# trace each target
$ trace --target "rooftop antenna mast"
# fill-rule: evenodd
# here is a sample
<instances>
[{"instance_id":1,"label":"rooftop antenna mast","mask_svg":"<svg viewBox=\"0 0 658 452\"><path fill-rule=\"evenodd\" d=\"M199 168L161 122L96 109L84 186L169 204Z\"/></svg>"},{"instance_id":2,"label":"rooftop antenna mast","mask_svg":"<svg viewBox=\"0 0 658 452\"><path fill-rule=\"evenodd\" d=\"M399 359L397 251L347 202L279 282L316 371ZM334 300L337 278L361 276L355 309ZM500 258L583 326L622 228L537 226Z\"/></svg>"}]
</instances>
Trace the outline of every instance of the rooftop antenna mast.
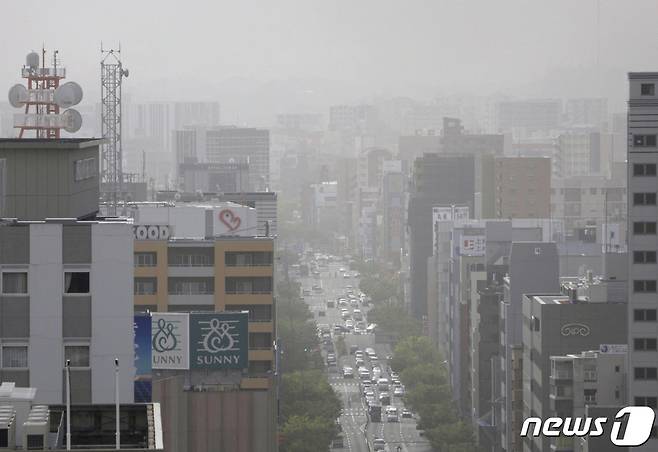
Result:
<instances>
[{"instance_id":1,"label":"rooftop antenna mast","mask_svg":"<svg viewBox=\"0 0 658 452\"><path fill-rule=\"evenodd\" d=\"M26 63L21 70L21 77L27 80L27 86L18 83L10 88L8 96L9 102L13 107L24 109L24 113L14 115L14 128L19 129L18 138L24 138L26 132L34 131L34 137L38 139L59 139L61 135L61 130L71 133L78 131L82 124L82 118L79 112L69 107L76 105L82 100L83 93L81 86L74 82L59 84L66 76L66 70L61 66L61 62L58 58L59 50L53 50L52 67L46 67L46 49L42 48L41 56L36 52L29 53L26 57Z\"/></svg>"},{"instance_id":2,"label":"rooftop antenna mast","mask_svg":"<svg viewBox=\"0 0 658 452\"><path fill-rule=\"evenodd\" d=\"M128 77L129 71L123 68L120 56L121 52L120 45L118 49L104 49L101 42L101 130L105 143L102 148L101 165L101 190L108 207L108 215L115 216L117 212L117 205L121 198L123 177L122 164L122 112L121 105L122 93L121 89L123 77Z\"/></svg>"}]
</instances>

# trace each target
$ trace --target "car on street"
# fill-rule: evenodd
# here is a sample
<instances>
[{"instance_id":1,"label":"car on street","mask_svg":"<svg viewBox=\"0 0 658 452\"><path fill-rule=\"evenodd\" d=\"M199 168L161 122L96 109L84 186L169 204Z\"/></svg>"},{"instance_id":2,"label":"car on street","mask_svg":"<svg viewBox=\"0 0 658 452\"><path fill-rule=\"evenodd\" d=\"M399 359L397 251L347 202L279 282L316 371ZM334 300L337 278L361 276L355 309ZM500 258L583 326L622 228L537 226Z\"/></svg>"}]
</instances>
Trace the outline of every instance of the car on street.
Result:
<instances>
[{"instance_id":1,"label":"car on street","mask_svg":"<svg viewBox=\"0 0 658 452\"><path fill-rule=\"evenodd\" d=\"M388 379L384 378L379 378L377 381L377 386L378 390L383 391L388 391L389 389L389 383Z\"/></svg>"},{"instance_id":2,"label":"car on street","mask_svg":"<svg viewBox=\"0 0 658 452\"><path fill-rule=\"evenodd\" d=\"M386 414L387 422L399 422L397 408L392 406L388 406L386 410Z\"/></svg>"},{"instance_id":3,"label":"car on street","mask_svg":"<svg viewBox=\"0 0 658 452\"><path fill-rule=\"evenodd\" d=\"M379 396L379 400L382 405L390 405L391 401L390 400L390 394L387 392L380 392Z\"/></svg>"},{"instance_id":4,"label":"car on street","mask_svg":"<svg viewBox=\"0 0 658 452\"><path fill-rule=\"evenodd\" d=\"M400 397L404 396L405 392L403 388L401 387L396 387L394 390L393 395L397 397Z\"/></svg>"},{"instance_id":5,"label":"car on street","mask_svg":"<svg viewBox=\"0 0 658 452\"><path fill-rule=\"evenodd\" d=\"M402 418L413 418L413 416L412 412L408 409L403 409L402 412Z\"/></svg>"},{"instance_id":6,"label":"car on street","mask_svg":"<svg viewBox=\"0 0 658 452\"><path fill-rule=\"evenodd\" d=\"M356 359L355 363L357 367L363 366L365 363L363 359L361 358L356 358Z\"/></svg>"},{"instance_id":7,"label":"car on street","mask_svg":"<svg viewBox=\"0 0 658 452\"><path fill-rule=\"evenodd\" d=\"M385 451L386 449L386 443L384 439L380 438L374 438L373 441L373 450L376 451Z\"/></svg>"},{"instance_id":8,"label":"car on street","mask_svg":"<svg viewBox=\"0 0 658 452\"><path fill-rule=\"evenodd\" d=\"M343 368L343 377L347 379L348 378L354 378L354 372L353 368L347 366Z\"/></svg>"}]
</instances>

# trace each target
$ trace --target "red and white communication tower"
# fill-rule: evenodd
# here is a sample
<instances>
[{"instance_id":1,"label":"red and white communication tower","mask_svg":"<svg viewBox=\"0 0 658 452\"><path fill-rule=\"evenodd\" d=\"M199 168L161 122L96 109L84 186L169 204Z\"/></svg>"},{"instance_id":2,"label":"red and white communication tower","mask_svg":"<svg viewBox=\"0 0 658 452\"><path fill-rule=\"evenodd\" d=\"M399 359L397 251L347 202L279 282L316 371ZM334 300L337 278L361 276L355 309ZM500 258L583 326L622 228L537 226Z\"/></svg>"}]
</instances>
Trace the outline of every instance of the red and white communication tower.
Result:
<instances>
[{"instance_id":1,"label":"red and white communication tower","mask_svg":"<svg viewBox=\"0 0 658 452\"><path fill-rule=\"evenodd\" d=\"M74 82L68 82L60 85L60 81L66 77L66 69L57 65L58 50L53 51L53 67L40 67L40 61L45 62L47 52L43 49L41 59L38 53L32 52L26 56L26 62L21 71L22 77L27 80L27 87L20 84L14 85L9 91L9 103L16 108L25 108L24 114L14 114L14 128L19 129L19 138L23 138L26 131L35 130L35 138L46 138L55 139L60 138L61 129L71 133L78 131L83 123L79 111L68 107L78 104L82 99L83 94L81 86Z\"/></svg>"}]
</instances>

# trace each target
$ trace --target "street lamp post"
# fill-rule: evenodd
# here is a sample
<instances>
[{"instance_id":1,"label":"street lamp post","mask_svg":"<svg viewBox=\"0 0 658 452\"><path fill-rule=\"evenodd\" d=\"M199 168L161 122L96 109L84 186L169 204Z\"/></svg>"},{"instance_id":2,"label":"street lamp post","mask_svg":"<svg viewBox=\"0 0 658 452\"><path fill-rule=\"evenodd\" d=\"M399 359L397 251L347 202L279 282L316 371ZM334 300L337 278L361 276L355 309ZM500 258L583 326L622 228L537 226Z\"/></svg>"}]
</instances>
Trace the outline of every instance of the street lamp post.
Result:
<instances>
[{"instance_id":1,"label":"street lamp post","mask_svg":"<svg viewBox=\"0 0 658 452\"><path fill-rule=\"evenodd\" d=\"M119 387L119 361L116 357L114 361L115 365L115 425L116 431L115 435L116 449L120 449L120 410Z\"/></svg>"},{"instance_id":2,"label":"street lamp post","mask_svg":"<svg viewBox=\"0 0 658 452\"><path fill-rule=\"evenodd\" d=\"M71 403L70 390L71 392L70 381L70 366L71 362L69 358L66 361L66 450L71 450L71 423L70 421Z\"/></svg>"}]
</instances>

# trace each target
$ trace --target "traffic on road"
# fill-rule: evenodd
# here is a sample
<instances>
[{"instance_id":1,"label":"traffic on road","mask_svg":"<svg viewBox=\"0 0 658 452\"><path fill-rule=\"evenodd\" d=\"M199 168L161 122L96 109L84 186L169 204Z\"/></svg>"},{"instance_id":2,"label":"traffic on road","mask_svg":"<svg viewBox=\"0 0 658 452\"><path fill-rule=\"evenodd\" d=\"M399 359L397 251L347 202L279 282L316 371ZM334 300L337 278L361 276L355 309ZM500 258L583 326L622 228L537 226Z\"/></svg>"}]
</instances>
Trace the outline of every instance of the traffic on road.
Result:
<instances>
[{"instance_id":1,"label":"traffic on road","mask_svg":"<svg viewBox=\"0 0 658 452\"><path fill-rule=\"evenodd\" d=\"M405 389L398 375L393 372L389 364L392 353L391 344L375 342L377 325L368 322L368 312L371 307L370 301L359 289L359 273L350 268L349 257L343 258L317 254L306 254L301 264L309 270L299 275L302 286L302 297L314 314L329 383L342 399L343 409L339 421L341 433L332 442L332 450L344 450L365 452L378 451L431 452L431 448L428 442L417 429L417 418L404 404Z\"/></svg>"}]
</instances>

